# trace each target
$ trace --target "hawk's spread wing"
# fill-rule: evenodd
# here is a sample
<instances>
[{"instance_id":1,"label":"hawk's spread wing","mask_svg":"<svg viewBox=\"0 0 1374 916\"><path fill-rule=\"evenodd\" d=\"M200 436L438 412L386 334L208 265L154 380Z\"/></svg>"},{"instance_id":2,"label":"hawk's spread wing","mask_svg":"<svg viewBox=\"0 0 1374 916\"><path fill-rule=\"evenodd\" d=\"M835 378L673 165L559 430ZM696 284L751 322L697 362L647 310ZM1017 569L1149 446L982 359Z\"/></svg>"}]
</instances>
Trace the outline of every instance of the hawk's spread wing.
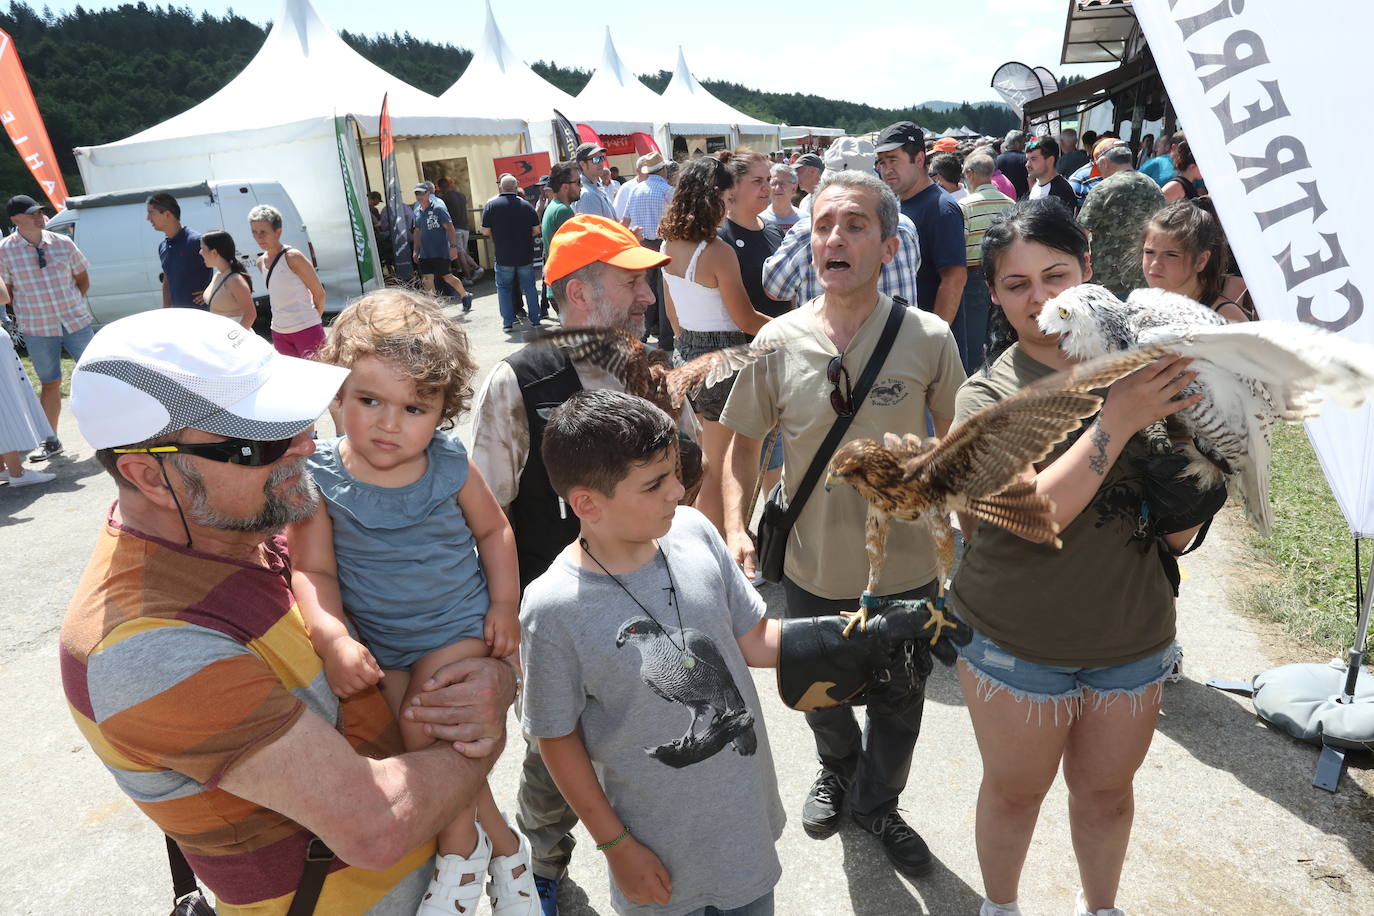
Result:
<instances>
[{"instance_id":1,"label":"hawk's spread wing","mask_svg":"<svg viewBox=\"0 0 1374 916\"><path fill-rule=\"evenodd\" d=\"M1041 460L1063 439L1100 408L1103 399L1094 392L1171 352L1169 347L1156 345L1096 358L1040 380L1005 399L977 412L943 438L934 448L909 460L905 466L906 480L921 476L931 486L972 499L992 496L1015 482L1028 466Z\"/></svg>"},{"instance_id":2,"label":"hawk's spread wing","mask_svg":"<svg viewBox=\"0 0 1374 916\"><path fill-rule=\"evenodd\" d=\"M757 348L750 345L738 345L717 350L700 356L669 372L667 376L667 387L672 403L679 407L688 396L695 396L702 388L717 384L733 375L762 355L771 352L773 348Z\"/></svg>"},{"instance_id":3,"label":"hawk's spread wing","mask_svg":"<svg viewBox=\"0 0 1374 916\"><path fill-rule=\"evenodd\" d=\"M570 358L591 363L607 371L623 382L627 381L627 367L646 352L642 342L626 332L616 328L554 328L544 332L534 343L538 346L557 346L566 350ZM634 391L630 393L645 397L647 392Z\"/></svg>"}]
</instances>

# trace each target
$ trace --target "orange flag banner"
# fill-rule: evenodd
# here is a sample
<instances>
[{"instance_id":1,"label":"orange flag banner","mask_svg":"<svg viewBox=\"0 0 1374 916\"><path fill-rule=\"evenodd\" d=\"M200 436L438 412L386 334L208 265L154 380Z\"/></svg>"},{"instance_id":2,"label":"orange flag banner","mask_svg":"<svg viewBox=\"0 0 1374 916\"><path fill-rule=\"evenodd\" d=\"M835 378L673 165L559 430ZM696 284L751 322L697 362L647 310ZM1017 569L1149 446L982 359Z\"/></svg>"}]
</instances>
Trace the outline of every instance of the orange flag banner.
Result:
<instances>
[{"instance_id":1,"label":"orange flag banner","mask_svg":"<svg viewBox=\"0 0 1374 916\"><path fill-rule=\"evenodd\" d=\"M19 153L57 212L61 211L68 194L52 146L25 73L8 34L0 29L0 119Z\"/></svg>"}]
</instances>

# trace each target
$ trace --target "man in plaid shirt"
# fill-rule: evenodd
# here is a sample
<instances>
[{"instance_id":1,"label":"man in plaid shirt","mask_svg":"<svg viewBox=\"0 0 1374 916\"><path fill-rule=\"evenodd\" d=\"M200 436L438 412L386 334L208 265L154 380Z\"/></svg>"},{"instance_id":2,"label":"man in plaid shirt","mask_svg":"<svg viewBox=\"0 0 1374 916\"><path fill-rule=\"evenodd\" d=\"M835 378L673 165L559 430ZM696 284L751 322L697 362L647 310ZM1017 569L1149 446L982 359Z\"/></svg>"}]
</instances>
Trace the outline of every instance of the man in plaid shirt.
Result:
<instances>
[{"instance_id":1,"label":"man in plaid shirt","mask_svg":"<svg viewBox=\"0 0 1374 916\"><path fill-rule=\"evenodd\" d=\"M656 251L661 250L662 244L658 228L673 191L666 179L666 162L660 153L654 151L640 158L638 170L642 180L625 186L624 193L627 197L624 222L633 229L638 228L641 232L643 245ZM674 334L663 304L661 272L660 268L651 268L648 273L649 285L655 295L655 302L645 313L645 340L652 333L657 339L659 348L671 352L675 343Z\"/></svg>"},{"instance_id":2,"label":"man in plaid shirt","mask_svg":"<svg viewBox=\"0 0 1374 916\"><path fill-rule=\"evenodd\" d=\"M73 359L78 361L94 333L93 318L83 299L89 288L88 261L69 237L45 230L42 208L33 198L19 194L7 201L7 215L17 230L0 241L0 277L9 288L15 316L41 384L40 401L52 429L57 430L61 401L61 353L64 348ZM56 434L29 457L30 462L44 461L63 451Z\"/></svg>"}]
</instances>

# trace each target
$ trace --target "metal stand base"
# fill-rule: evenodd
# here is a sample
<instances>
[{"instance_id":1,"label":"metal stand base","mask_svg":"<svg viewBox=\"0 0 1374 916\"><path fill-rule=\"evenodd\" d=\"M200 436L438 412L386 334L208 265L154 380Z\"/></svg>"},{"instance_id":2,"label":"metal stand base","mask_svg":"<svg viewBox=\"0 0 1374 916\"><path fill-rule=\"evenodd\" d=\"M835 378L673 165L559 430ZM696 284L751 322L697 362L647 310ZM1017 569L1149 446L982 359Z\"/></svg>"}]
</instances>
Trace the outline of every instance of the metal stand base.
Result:
<instances>
[{"instance_id":1,"label":"metal stand base","mask_svg":"<svg viewBox=\"0 0 1374 916\"><path fill-rule=\"evenodd\" d=\"M1254 696L1253 685L1251 681L1225 681L1217 679L1210 679L1206 682L1206 686L1226 692L1248 697Z\"/></svg>"}]
</instances>

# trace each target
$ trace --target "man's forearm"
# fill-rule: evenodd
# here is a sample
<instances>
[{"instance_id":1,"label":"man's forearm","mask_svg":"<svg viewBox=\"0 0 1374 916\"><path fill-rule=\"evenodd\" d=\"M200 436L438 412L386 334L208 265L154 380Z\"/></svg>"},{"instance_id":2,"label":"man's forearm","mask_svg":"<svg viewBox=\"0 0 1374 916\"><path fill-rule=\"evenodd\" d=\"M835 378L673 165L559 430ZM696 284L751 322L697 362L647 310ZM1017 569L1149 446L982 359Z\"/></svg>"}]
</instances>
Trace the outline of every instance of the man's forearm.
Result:
<instances>
[{"instance_id":1,"label":"man's forearm","mask_svg":"<svg viewBox=\"0 0 1374 916\"><path fill-rule=\"evenodd\" d=\"M954 269L941 270L941 281L933 307L935 314L948 323L952 324L957 314L961 301L963 289L967 279L966 267L959 267L956 274Z\"/></svg>"},{"instance_id":2,"label":"man's forearm","mask_svg":"<svg viewBox=\"0 0 1374 916\"><path fill-rule=\"evenodd\" d=\"M384 817L396 859L435 836L465 809L473 804L500 752L479 758L466 757L445 744L374 762L377 788L384 794L386 809Z\"/></svg>"},{"instance_id":3,"label":"man's forearm","mask_svg":"<svg viewBox=\"0 0 1374 916\"><path fill-rule=\"evenodd\" d=\"M722 482L726 531L747 532L751 519L745 516L749 509L748 497L752 495L758 472L758 459L761 449L761 441L749 438L739 433L734 433L727 451L727 462L728 472L724 474Z\"/></svg>"}]
</instances>

